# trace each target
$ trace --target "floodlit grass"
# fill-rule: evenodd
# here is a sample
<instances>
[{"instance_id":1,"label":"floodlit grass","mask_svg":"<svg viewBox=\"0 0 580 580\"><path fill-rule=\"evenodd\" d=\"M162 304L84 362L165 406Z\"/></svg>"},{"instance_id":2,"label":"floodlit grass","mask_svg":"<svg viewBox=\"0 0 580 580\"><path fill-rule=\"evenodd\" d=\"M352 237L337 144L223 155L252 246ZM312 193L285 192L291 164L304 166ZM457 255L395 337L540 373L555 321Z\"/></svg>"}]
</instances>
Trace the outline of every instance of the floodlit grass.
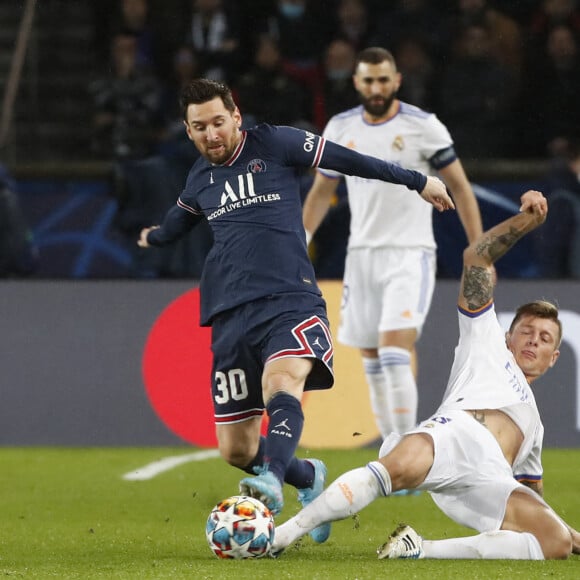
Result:
<instances>
[{"instance_id":1,"label":"floodlit grass","mask_svg":"<svg viewBox=\"0 0 580 580\"><path fill-rule=\"evenodd\" d=\"M236 493L241 473L217 458L182 465L146 481L125 481L124 474L164 457L191 453L187 448L112 449L0 448L0 576L48 578L125 578L220 579L262 578L323 580L336 579L351 580L433 578L507 579L516 578L580 578L580 559L575 556L564 562L465 561L377 561L374 551L401 520L410 523L424 536L435 539L472 533L443 517L426 493L416 497L396 497L379 500L361 512L357 517L335 523L329 542L317 546L307 536L299 545L289 548L279 560L222 561L215 558L206 544L204 529L207 514L218 500ZM544 457L546 498L574 527L580 527L580 450L547 450ZM315 454L327 462L330 478L375 458L375 450L366 449L353 451L320 451ZM280 522L299 510L292 489L287 486L285 507Z\"/></svg>"}]
</instances>

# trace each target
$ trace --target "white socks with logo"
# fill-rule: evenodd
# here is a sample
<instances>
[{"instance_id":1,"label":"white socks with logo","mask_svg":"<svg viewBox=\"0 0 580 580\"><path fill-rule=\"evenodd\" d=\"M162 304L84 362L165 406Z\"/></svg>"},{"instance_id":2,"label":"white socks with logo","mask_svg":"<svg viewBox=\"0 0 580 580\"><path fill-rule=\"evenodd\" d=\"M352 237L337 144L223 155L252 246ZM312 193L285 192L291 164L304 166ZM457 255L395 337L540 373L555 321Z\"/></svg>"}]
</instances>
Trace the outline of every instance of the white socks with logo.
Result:
<instances>
[{"instance_id":1,"label":"white socks with logo","mask_svg":"<svg viewBox=\"0 0 580 580\"><path fill-rule=\"evenodd\" d=\"M373 407L375 414L381 417L380 422L390 426L390 431L382 434L384 439L391 432L402 434L416 426L418 401L417 385L411 367L411 354L408 350L397 347L381 347L378 352L380 364L385 380L385 391L388 403L383 407Z\"/></svg>"},{"instance_id":2,"label":"white socks with logo","mask_svg":"<svg viewBox=\"0 0 580 580\"><path fill-rule=\"evenodd\" d=\"M332 482L323 493L294 517L276 528L274 550L284 548L323 523L346 518L357 513L376 499L391 492L391 482L389 474L381 463L374 461L364 467L358 468L345 473Z\"/></svg>"},{"instance_id":3,"label":"white socks with logo","mask_svg":"<svg viewBox=\"0 0 580 580\"><path fill-rule=\"evenodd\" d=\"M383 440L393 431L393 425L389 408L389 402L387 390L387 382L378 358L367 358L363 357L363 366L369 390L369 395L371 407L375 417L376 424Z\"/></svg>"}]
</instances>

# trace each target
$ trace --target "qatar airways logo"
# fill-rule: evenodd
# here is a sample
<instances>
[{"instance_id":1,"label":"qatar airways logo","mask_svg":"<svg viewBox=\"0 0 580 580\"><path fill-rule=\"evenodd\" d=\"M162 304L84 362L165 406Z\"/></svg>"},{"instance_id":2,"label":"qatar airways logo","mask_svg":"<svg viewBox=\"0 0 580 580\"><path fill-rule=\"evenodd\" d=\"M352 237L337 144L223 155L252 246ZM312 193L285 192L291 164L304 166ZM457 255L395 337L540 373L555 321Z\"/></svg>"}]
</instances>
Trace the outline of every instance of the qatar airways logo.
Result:
<instances>
[{"instance_id":1,"label":"qatar airways logo","mask_svg":"<svg viewBox=\"0 0 580 580\"><path fill-rule=\"evenodd\" d=\"M306 152L312 152L314 149L315 144L315 140L316 136L311 132L307 131L305 133L305 141L303 147Z\"/></svg>"},{"instance_id":2,"label":"qatar airways logo","mask_svg":"<svg viewBox=\"0 0 580 580\"><path fill-rule=\"evenodd\" d=\"M233 211L252 205L276 201L280 201L280 195L276 193L257 195L255 191L254 182L252 173L237 175L237 182L231 183L225 180L224 190L221 195L219 206L216 210L207 216L208 221L212 220Z\"/></svg>"}]
</instances>

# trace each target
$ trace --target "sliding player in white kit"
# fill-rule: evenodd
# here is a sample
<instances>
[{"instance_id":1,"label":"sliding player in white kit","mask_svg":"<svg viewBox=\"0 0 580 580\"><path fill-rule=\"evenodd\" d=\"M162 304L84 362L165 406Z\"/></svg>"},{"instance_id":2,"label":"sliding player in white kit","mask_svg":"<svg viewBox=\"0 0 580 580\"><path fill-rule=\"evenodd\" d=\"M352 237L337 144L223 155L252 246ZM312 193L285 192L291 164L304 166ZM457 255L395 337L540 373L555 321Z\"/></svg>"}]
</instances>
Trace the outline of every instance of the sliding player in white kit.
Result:
<instances>
[{"instance_id":1,"label":"sliding player in white kit","mask_svg":"<svg viewBox=\"0 0 580 580\"><path fill-rule=\"evenodd\" d=\"M433 232L431 207L408 195L404 187L346 175L351 220L344 280L344 292L338 338L341 343L360 349L374 414L383 440L392 432L402 433L416 424L418 398L413 357L414 348L430 306L436 275L436 245ZM436 170L451 192L468 240L473 241L482 231L478 206L448 131L435 115L398 100L396 96L401 80L392 54L385 49L372 47L359 52L353 80L362 102L360 106L337 115L330 120L324 132L327 139L360 152L428 174ZM342 174L319 168L304 205L303 219L308 238L312 237L328 210Z\"/></svg>"},{"instance_id":2,"label":"sliding player in white kit","mask_svg":"<svg viewBox=\"0 0 580 580\"><path fill-rule=\"evenodd\" d=\"M561 559L580 552L580 534L565 523L543 500L541 452L544 431L530 384L554 365L558 357L562 330L557 308L544 300L524 304L518 310L505 336L494 313L492 264L502 256L522 237L546 221L547 201L539 191L528 191L521 198L521 211L483 234L465 250L463 271L458 303L460 337L443 402L434 415L403 435L393 434L383 442L378 460L343 474L307 507L276 529L273 555L321 523L348 517L360 511L374 500L402 489L418 489L429 491L439 508L452 520L481 532L475 536L433 541L424 540L409 526L401 525L378 551L379 558Z\"/></svg>"}]
</instances>

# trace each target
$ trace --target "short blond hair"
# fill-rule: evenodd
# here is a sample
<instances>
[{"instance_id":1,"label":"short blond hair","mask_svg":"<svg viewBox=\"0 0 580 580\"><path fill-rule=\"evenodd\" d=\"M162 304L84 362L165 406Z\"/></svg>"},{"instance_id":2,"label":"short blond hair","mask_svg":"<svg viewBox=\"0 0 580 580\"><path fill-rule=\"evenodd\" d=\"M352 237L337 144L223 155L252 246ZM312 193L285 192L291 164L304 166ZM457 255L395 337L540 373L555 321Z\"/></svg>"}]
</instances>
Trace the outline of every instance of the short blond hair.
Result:
<instances>
[{"instance_id":1,"label":"short blond hair","mask_svg":"<svg viewBox=\"0 0 580 580\"><path fill-rule=\"evenodd\" d=\"M512 333L519 320L525 316L531 316L539 318L552 320L558 327L558 334L556 342L557 349L560 346L562 338L562 324L559 318L559 311L557 306L552 302L545 300L537 300L519 306L511 323L509 330L510 334Z\"/></svg>"}]
</instances>

